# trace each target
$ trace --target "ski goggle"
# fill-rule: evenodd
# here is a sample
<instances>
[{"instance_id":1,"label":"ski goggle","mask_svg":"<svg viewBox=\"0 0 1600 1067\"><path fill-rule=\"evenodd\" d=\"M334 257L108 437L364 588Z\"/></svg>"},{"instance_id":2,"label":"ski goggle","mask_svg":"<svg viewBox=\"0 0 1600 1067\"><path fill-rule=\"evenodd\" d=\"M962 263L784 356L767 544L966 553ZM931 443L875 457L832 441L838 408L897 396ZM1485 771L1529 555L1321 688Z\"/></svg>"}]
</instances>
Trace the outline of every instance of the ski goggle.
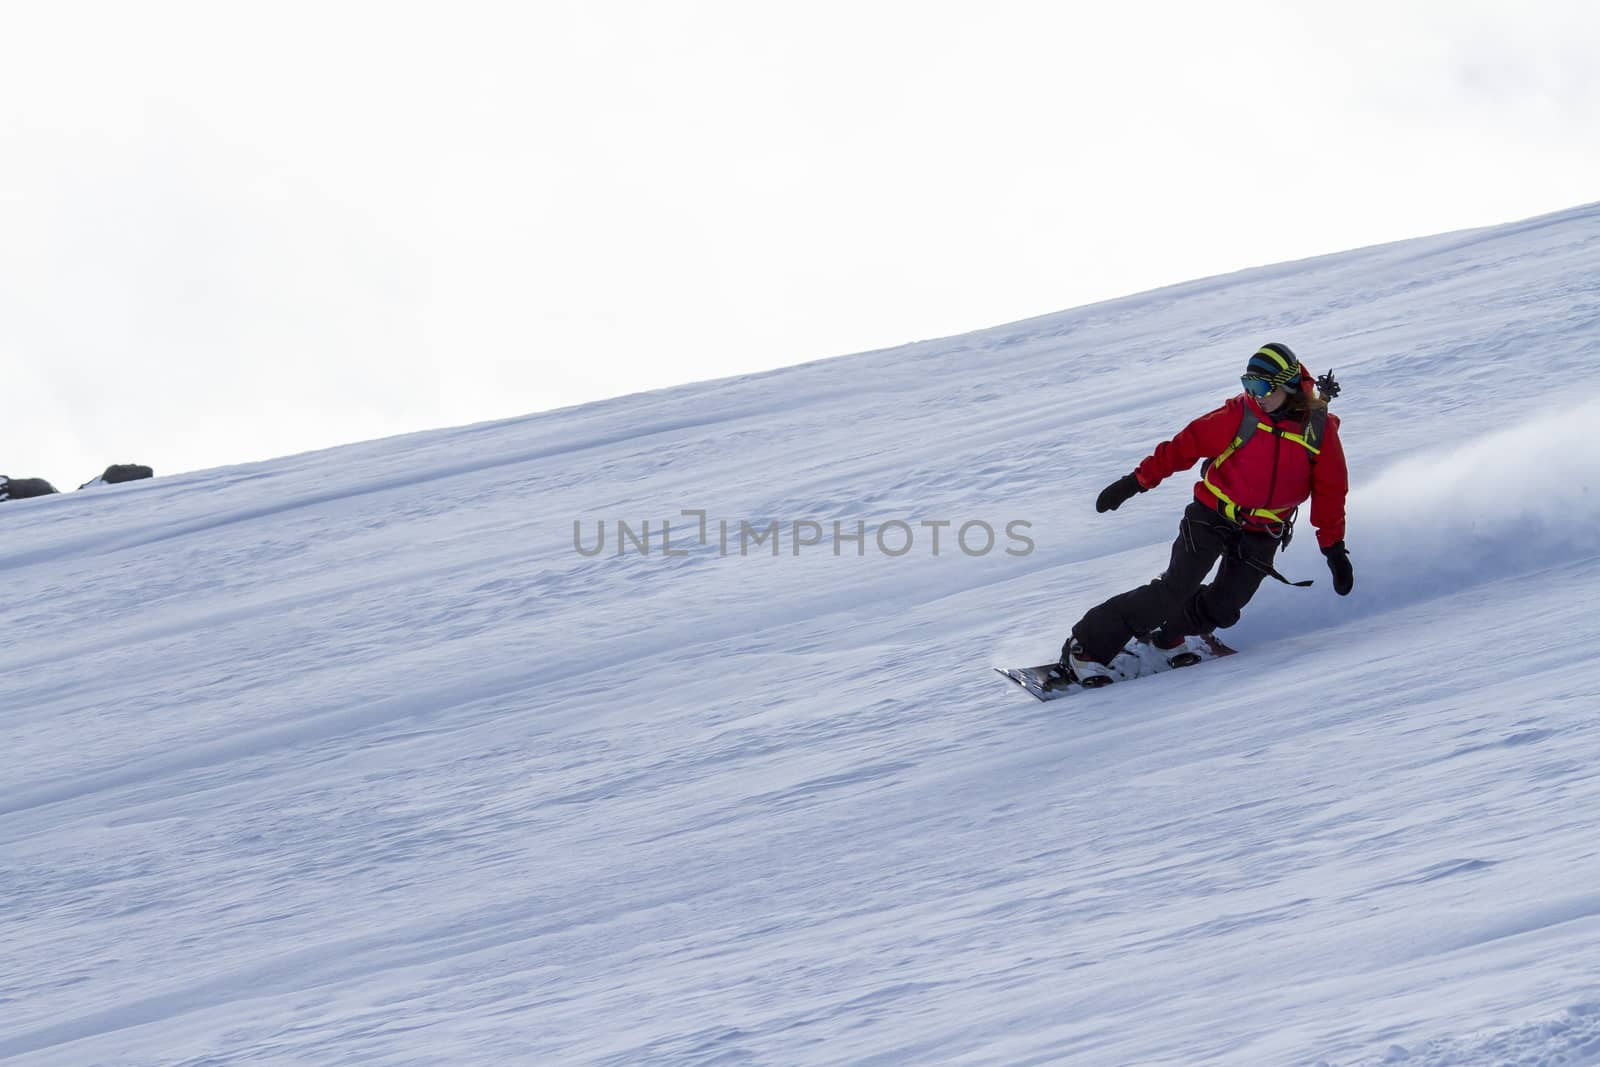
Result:
<instances>
[{"instance_id":1,"label":"ski goggle","mask_svg":"<svg viewBox=\"0 0 1600 1067\"><path fill-rule=\"evenodd\" d=\"M1277 386L1269 379L1245 376L1241 380L1244 391L1251 396L1257 399L1262 399L1271 393Z\"/></svg>"}]
</instances>

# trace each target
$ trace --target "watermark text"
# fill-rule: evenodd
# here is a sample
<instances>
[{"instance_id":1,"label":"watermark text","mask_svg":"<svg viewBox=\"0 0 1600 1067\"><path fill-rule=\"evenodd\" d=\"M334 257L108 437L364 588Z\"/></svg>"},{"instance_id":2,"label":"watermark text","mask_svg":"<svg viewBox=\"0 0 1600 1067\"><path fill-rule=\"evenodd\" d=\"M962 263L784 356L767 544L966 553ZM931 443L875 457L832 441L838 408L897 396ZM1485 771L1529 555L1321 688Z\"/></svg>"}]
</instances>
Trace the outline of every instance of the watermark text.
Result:
<instances>
[{"instance_id":1,"label":"watermark text","mask_svg":"<svg viewBox=\"0 0 1600 1067\"><path fill-rule=\"evenodd\" d=\"M997 525L984 519L890 519L880 522L809 519L712 520L705 509L683 509L677 521L578 519L573 520L573 548L580 556L684 558L695 548L715 548L719 556L770 556L774 558L831 552L834 557L879 555L895 559L916 553L937 556L956 553L974 559L998 552L1017 557L1030 555L1035 547L1030 520L1013 519Z\"/></svg>"}]
</instances>

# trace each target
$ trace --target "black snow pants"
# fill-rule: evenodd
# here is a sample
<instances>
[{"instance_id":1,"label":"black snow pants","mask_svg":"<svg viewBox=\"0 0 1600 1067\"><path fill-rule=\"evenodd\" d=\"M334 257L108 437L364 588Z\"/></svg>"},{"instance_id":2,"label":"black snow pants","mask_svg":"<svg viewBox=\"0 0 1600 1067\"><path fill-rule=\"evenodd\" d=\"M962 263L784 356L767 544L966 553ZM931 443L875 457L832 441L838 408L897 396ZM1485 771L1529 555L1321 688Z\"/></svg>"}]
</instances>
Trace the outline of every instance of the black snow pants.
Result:
<instances>
[{"instance_id":1,"label":"black snow pants","mask_svg":"<svg viewBox=\"0 0 1600 1067\"><path fill-rule=\"evenodd\" d=\"M1132 637L1145 637L1160 628L1169 636L1201 634L1234 625L1266 575L1280 542L1277 537L1240 528L1195 500L1185 510L1167 570L1152 582L1118 595L1092 608L1072 629L1072 637L1079 640L1088 658L1108 663ZM1220 558L1222 563L1213 581L1206 585L1205 578Z\"/></svg>"}]
</instances>

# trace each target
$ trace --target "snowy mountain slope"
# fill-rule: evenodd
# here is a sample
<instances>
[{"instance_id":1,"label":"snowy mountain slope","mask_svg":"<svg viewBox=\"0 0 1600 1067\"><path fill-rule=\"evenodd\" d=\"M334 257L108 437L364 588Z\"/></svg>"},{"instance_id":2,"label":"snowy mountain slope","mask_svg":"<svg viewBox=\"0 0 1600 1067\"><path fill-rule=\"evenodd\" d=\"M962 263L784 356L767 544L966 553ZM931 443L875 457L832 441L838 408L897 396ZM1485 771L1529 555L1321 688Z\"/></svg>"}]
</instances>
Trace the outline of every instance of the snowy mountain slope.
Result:
<instances>
[{"instance_id":1,"label":"snowy mountain slope","mask_svg":"<svg viewBox=\"0 0 1600 1067\"><path fill-rule=\"evenodd\" d=\"M1600 1062L1600 853L1591 828L1600 803L1600 669L1583 655L1600 637L1600 452L1585 439L1600 407L1600 204L1524 223L1243 272L954 338L530 417L5 506L0 557L11 593L0 612L0 1060L33 1063L1337 1063ZM987 664L1051 659L1082 608L1160 570L1191 480L1180 477L1105 517L1092 512L1095 492L1231 388L1250 349L1275 337L1342 379L1356 593L1336 599L1307 528L1279 565L1313 589L1266 588L1230 637L1244 656L1046 706L1004 688ZM952 546L960 526L978 519L998 531L995 550L971 557ZM651 528L652 552L617 555L617 521ZM915 540L903 557L883 553L872 531L900 521ZM776 523L782 540L739 555L739 526ZM823 543L794 550L795 523L815 522ZM832 550L832 523L868 539ZM1015 520L1034 549L1008 556Z\"/></svg>"}]
</instances>

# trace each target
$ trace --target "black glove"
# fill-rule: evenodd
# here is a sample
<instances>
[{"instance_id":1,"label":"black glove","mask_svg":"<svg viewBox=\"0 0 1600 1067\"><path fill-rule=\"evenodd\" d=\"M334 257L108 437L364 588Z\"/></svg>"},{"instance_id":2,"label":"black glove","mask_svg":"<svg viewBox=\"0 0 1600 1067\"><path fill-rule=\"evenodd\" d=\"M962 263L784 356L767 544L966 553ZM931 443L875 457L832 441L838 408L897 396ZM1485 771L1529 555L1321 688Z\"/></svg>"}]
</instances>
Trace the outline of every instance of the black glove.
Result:
<instances>
[{"instance_id":1,"label":"black glove","mask_svg":"<svg viewBox=\"0 0 1600 1067\"><path fill-rule=\"evenodd\" d=\"M1114 511L1136 494L1147 490L1139 482L1135 474L1130 473L1105 488L1099 495L1096 502L1096 512Z\"/></svg>"},{"instance_id":2,"label":"black glove","mask_svg":"<svg viewBox=\"0 0 1600 1067\"><path fill-rule=\"evenodd\" d=\"M1334 588L1337 594L1343 596L1348 595L1353 587L1353 571L1345 544L1342 540L1322 549L1333 577Z\"/></svg>"}]
</instances>

